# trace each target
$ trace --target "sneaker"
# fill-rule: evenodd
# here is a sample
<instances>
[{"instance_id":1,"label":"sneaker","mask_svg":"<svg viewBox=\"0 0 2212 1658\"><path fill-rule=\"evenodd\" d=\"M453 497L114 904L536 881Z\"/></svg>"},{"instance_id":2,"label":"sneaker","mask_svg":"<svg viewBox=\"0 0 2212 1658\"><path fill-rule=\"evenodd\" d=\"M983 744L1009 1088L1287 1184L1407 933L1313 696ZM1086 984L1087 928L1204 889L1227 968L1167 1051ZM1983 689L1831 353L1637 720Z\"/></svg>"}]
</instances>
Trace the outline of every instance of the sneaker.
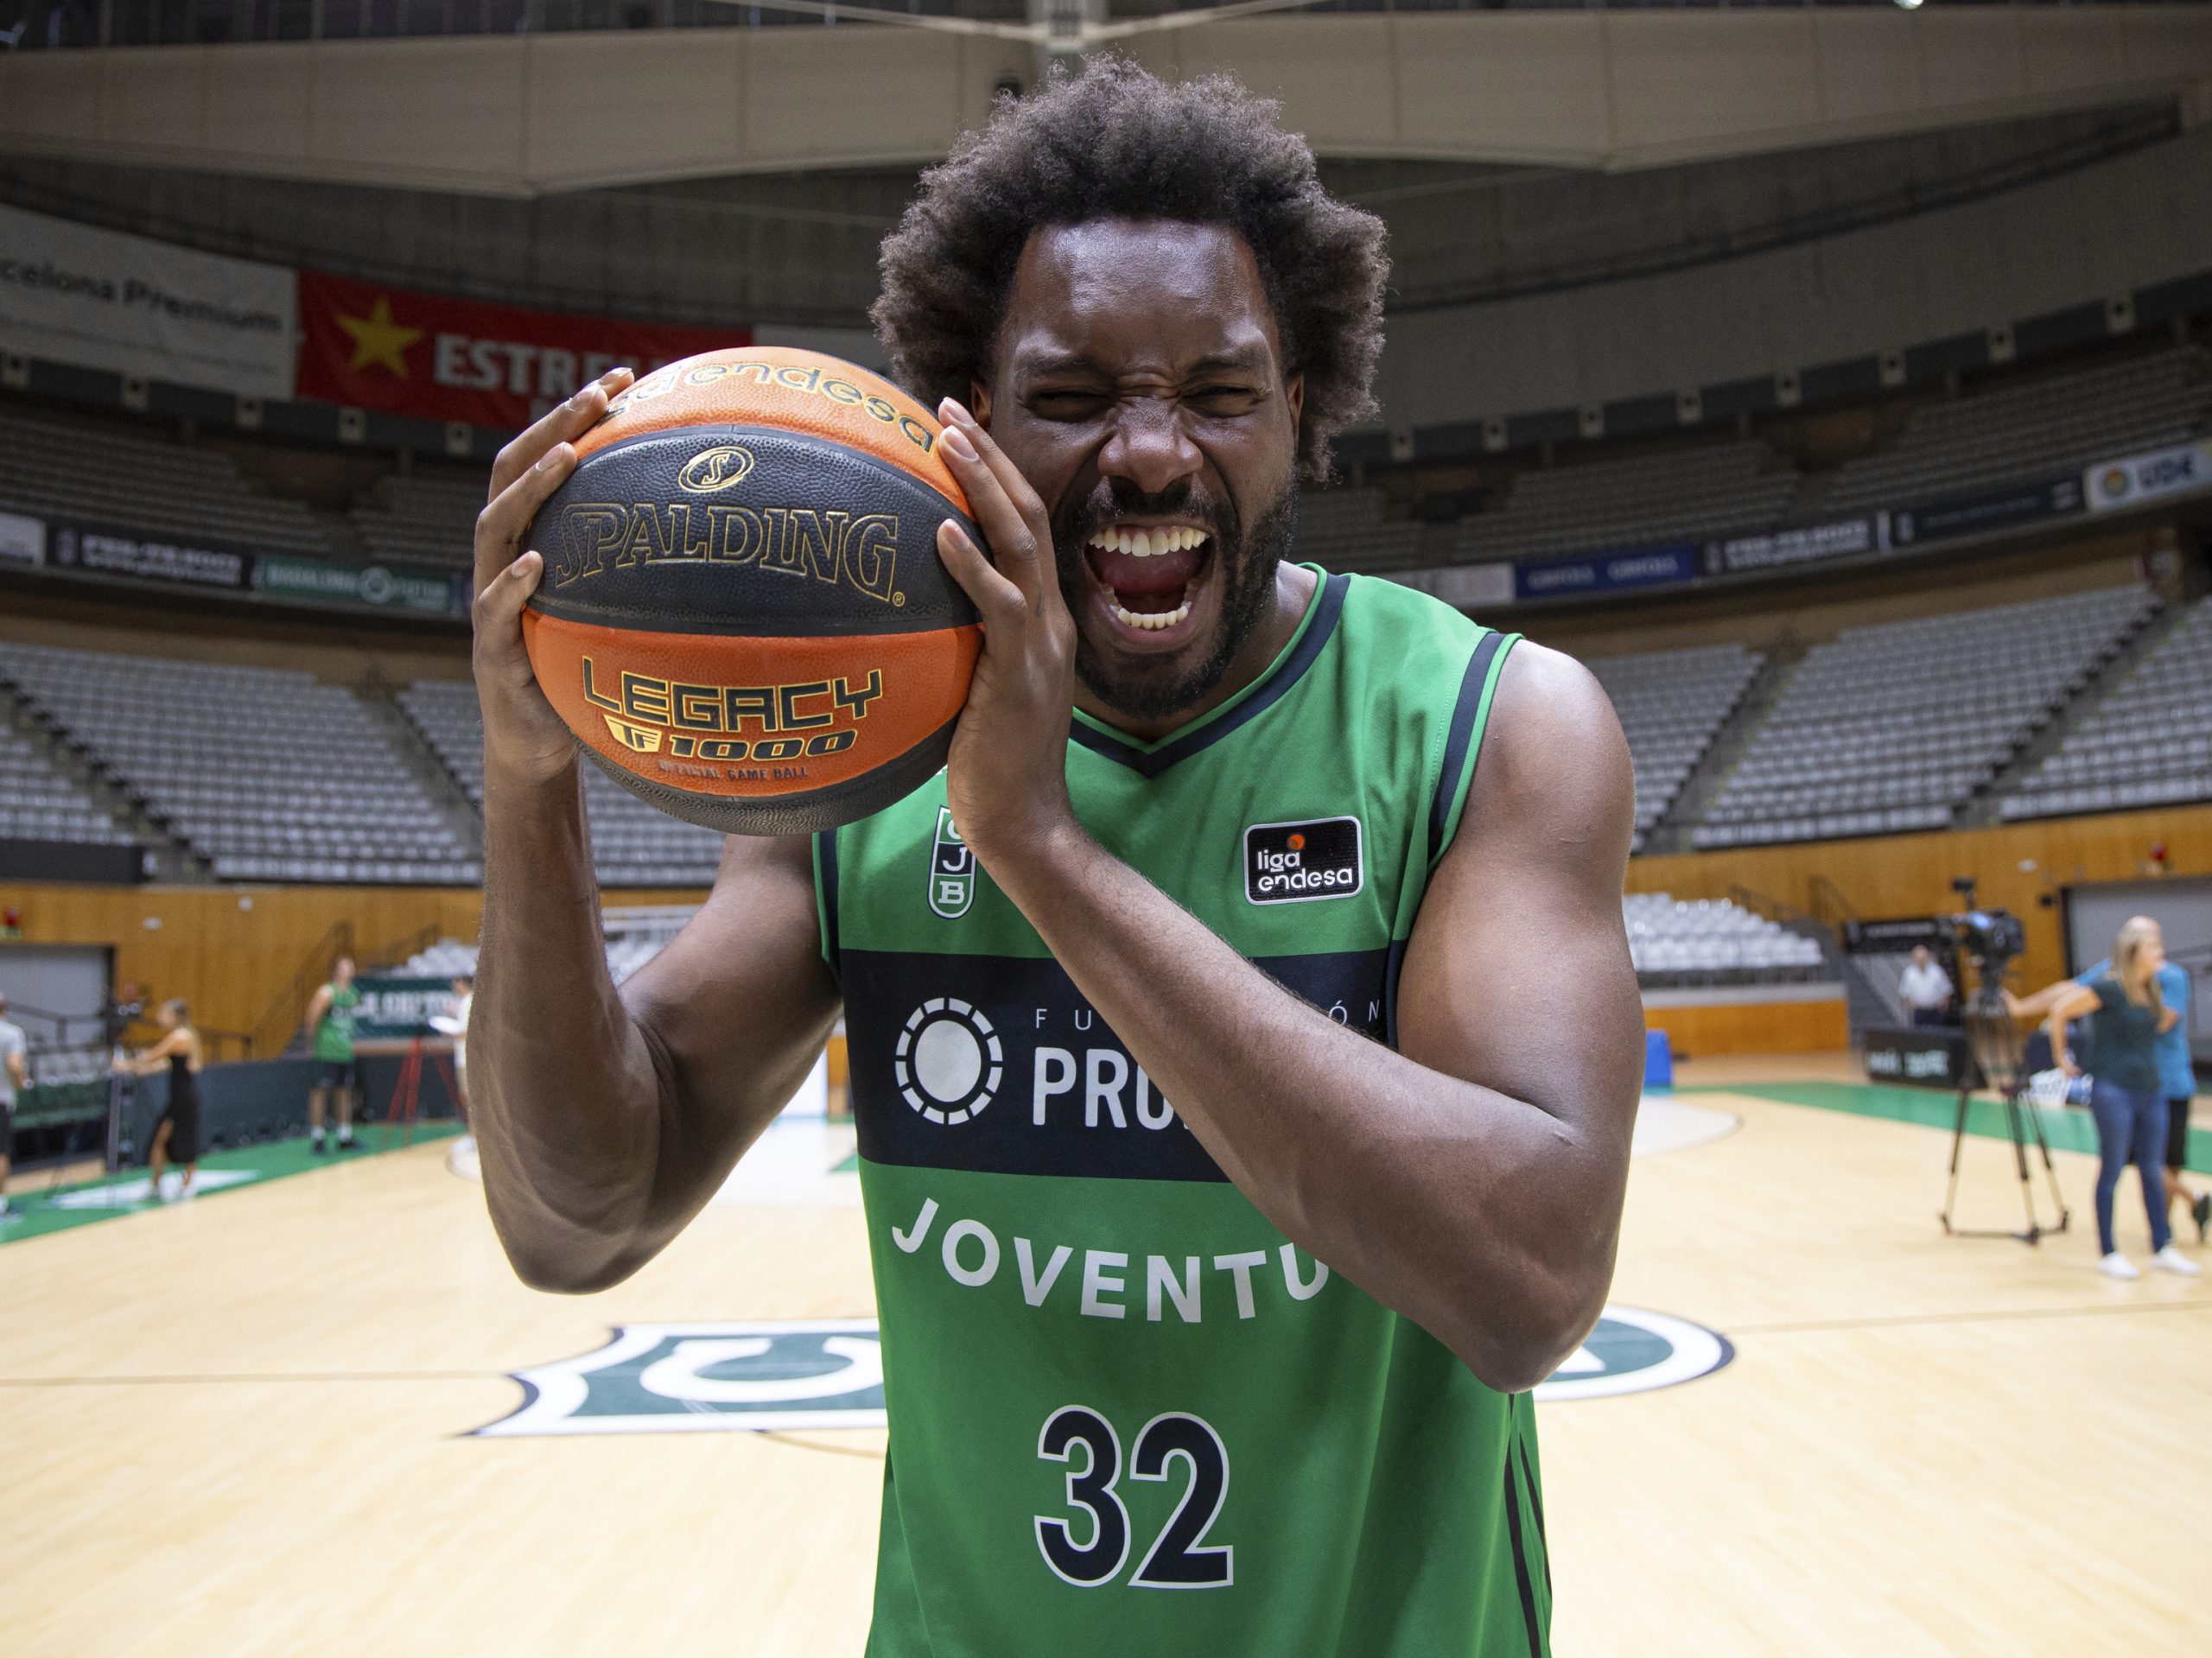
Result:
<instances>
[{"instance_id":1,"label":"sneaker","mask_svg":"<svg viewBox=\"0 0 2212 1658\"><path fill-rule=\"evenodd\" d=\"M319 1133L311 1135L311 1153L318 1156L327 1154L328 1147L325 1136Z\"/></svg>"},{"instance_id":2,"label":"sneaker","mask_svg":"<svg viewBox=\"0 0 2212 1658\"><path fill-rule=\"evenodd\" d=\"M2171 1242L2152 1256L2150 1264L2155 1268L2184 1276L2196 1276L2201 1274L2201 1267L2179 1252Z\"/></svg>"},{"instance_id":3,"label":"sneaker","mask_svg":"<svg viewBox=\"0 0 2212 1658\"><path fill-rule=\"evenodd\" d=\"M2212 1191L2198 1194L2191 1206L2191 1212L2198 1231L2200 1245L2208 1242L2208 1231L2212 1231Z\"/></svg>"},{"instance_id":4,"label":"sneaker","mask_svg":"<svg viewBox=\"0 0 2212 1658\"><path fill-rule=\"evenodd\" d=\"M2123 1255L2116 1251L2101 1257L2098 1268L2107 1276L2119 1280L2132 1280L2140 1277L2139 1270Z\"/></svg>"}]
</instances>

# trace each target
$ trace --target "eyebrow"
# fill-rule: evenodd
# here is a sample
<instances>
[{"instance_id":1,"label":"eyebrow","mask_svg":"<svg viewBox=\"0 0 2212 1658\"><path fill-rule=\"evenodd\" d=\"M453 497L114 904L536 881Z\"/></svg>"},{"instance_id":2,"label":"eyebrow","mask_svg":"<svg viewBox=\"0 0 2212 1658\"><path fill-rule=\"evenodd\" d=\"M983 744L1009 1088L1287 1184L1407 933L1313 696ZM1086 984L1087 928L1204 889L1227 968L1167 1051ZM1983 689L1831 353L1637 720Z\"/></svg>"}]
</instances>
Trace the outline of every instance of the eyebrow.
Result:
<instances>
[{"instance_id":1,"label":"eyebrow","mask_svg":"<svg viewBox=\"0 0 2212 1658\"><path fill-rule=\"evenodd\" d=\"M1094 358L1083 353L1058 353L1047 355L1017 354L1012 366L1015 373L1040 377L1068 372L1104 372L1103 365ZM1254 345L1229 352L1211 354L1191 365L1184 372L1192 375L1229 370L1264 373L1271 365L1270 354L1263 345Z\"/></svg>"}]
</instances>

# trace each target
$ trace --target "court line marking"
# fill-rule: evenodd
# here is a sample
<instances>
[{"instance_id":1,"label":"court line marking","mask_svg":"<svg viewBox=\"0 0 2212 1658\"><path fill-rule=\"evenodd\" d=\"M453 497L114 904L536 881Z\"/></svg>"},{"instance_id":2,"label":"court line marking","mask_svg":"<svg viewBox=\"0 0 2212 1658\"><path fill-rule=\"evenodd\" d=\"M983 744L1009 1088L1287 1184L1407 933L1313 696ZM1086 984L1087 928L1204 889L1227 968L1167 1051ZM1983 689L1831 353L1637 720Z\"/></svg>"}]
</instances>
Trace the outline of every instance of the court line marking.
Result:
<instances>
[{"instance_id":1,"label":"court line marking","mask_svg":"<svg viewBox=\"0 0 2212 1658\"><path fill-rule=\"evenodd\" d=\"M1747 1337L1856 1330L1951 1325L2050 1318L2212 1312L2212 1295L2157 1302L1912 1314L1755 1324L1729 1324L1728 1337L1732 1342ZM245 1383L435 1382L462 1380L513 1380L513 1372L494 1369L461 1370L143 1375L111 1376L0 1377L0 1388L40 1388ZM757 1435L791 1445L805 1445L776 1430Z\"/></svg>"}]
</instances>

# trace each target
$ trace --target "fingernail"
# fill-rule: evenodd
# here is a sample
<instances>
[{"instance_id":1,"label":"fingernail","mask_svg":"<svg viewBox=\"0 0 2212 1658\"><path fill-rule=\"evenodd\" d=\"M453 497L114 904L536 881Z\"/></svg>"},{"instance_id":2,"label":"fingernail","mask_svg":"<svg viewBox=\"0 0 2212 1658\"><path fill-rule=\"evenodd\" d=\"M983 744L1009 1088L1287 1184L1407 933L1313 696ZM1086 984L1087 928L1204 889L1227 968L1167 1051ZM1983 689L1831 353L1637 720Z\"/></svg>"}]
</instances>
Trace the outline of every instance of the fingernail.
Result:
<instances>
[{"instance_id":1,"label":"fingernail","mask_svg":"<svg viewBox=\"0 0 2212 1658\"><path fill-rule=\"evenodd\" d=\"M596 381L580 389L568 401L568 405L572 410L582 411L589 406L594 395L603 389L601 383Z\"/></svg>"},{"instance_id":2,"label":"fingernail","mask_svg":"<svg viewBox=\"0 0 2212 1658\"><path fill-rule=\"evenodd\" d=\"M948 424L943 429L941 439L945 448L961 460L972 462L979 458L976 450L964 433L956 425Z\"/></svg>"},{"instance_id":3,"label":"fingernail","mask_svg":"<svg viewBox=\"0 0 2212 1658\"><path fill-rule=\"evenodd\" d=\"M941 401L939 407L940 419L949 424L955 422L963 425L974 425L973 416L966 408L956 399L946 397Z\"/></svg>"},{"instance_id":4,"label":"fingernail","mask_svg":"<svg viewBox=\"0 0 2212 1658\"><path fill-rule=\"evenodd\" d=\"M600 378L598 384L610 387L617 378L630 374L632 371L626 365L619 365L606 372Z\"/></svg>"},{"instance_id":5,"label":"fingernail","mask_svg":"<svg viewBox=\"0 0 2212 1658\"><path fill-rule=\"evenodd\" d=\"M567 446L563 444L556 446L546 453L536 465L534 470L551 470L562 463Z\"/></svg>"}]
</instances>

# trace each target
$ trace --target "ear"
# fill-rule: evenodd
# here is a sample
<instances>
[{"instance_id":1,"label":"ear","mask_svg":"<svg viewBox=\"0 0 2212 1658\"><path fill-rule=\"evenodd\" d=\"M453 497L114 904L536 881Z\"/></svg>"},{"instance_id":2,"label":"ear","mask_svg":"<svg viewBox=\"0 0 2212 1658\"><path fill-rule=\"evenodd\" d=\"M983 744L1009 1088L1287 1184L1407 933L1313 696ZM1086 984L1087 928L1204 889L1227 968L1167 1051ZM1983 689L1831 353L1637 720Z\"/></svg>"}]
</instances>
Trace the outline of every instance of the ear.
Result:
<instances>
[{"instance_id":1,"label":"ear","mask_svg":"<svg viewBox=\"0 0 2212 1658\"><path fill-rule=\"evenodd\" d=\"M1289 408L1294 436L1298 434L1301 422L1304 383L1303 371L1287 376L1284 384L1286 399Z\"/></svg>"},{"instance_id":2,"label":"ear","mask_svg":"<svg viewBox=\"0 0 2212 1658\"><path fill-rule=\"evenodd\" d=\"M971 379L969 408L979 424L988 429L990 423L991 404L991 395L988 387L979 381Z\"/></svg>"}]
</instances>

